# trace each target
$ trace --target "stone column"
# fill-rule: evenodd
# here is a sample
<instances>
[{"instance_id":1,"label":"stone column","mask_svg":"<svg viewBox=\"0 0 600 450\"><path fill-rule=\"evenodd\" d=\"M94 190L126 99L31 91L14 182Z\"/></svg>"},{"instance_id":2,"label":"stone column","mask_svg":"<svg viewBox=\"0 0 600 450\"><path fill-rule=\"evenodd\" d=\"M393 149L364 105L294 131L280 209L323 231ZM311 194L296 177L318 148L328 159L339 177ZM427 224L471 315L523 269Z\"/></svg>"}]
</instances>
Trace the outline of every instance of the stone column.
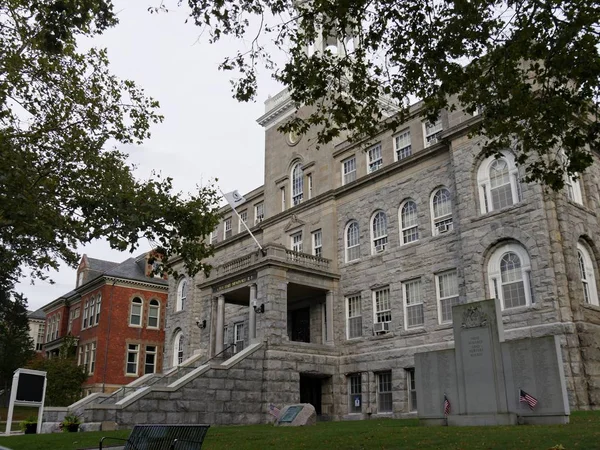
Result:
<instances>
[{"instance_id":1,"label":"stone column","mask_svg":"<svg viewBox=\"0 0 600 450\"><path fill-rule=\"evenodd\" d=\"M327 318L326 325L326 345L334 345L333 332L333 328L334 330L333 324L334 320L333 319L333 300L334 296L332 291L327 291L326 298L326 320Z\"/></svg>"},{"instance_id":2,"label":"stone column","mask_svg":"<svg viewBox=\"0 0 600 450\"><path fill-rule=\"evenodd\" d=\"M256 284L250 285L249 322L249 339L251 345L256 339L256 313L255 308L257 305L257 288Z\"/></svg>"},{"instance_id":3,"label":"stone column","mask_svg":"<svg viewBox=\"0 0 600 450\"><path fill-rule=\"evenodd\" d=\"M224 327L225 305L225 299L223 295L219 295L217 301L217 308L216 329L216 333L215 340L216 344L215 349L215 354L220 354L223 350L224 340Z\"/></svg>"}]
</instances>

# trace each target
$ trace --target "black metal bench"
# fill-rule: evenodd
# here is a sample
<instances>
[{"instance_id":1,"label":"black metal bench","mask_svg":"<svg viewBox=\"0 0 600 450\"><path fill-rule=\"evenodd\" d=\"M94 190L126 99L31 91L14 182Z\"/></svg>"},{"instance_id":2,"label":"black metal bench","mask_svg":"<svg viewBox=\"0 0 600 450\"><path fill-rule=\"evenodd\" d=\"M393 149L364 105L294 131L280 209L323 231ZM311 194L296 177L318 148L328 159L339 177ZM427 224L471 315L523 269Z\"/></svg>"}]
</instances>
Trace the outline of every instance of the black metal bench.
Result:
<instances>
[{"instance_id":1,"label":"black metal bench","mask_svg":"<svg viewBox=\"0 0 600 450\"><path fill-rule=\"evenodd\" d=\"M128 439L109 437L104 437L100 440L99 449L108 448L104 444L104 440L116 440L125 442L124 450L197 450L201 449L202 444L210 425L200 424L175 424L171 425L161 424L146 424L142 425L135 425Z\"/></svg>"}]
</instances>

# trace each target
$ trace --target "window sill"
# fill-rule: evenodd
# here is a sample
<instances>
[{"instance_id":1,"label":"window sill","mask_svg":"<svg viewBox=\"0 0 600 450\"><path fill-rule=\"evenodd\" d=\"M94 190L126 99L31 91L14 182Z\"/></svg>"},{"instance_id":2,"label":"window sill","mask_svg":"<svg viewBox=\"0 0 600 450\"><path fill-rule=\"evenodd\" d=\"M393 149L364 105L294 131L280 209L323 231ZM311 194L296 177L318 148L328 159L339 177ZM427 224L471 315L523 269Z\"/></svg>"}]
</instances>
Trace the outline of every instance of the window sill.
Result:
<instances>
[{"instance_id":1,"label":"window sill","mask_svg":"<svg viewBox=\"0 0 600 450\"><path fill-rule=\"evenodd\" d=\"M545 309L551 310L551 308L547 308L547 306L542 303L536 303L532 304L526 305L505 309L502 309L502 316L510 316L523 313L529 311L539 311Z\"/></svg>"},{"instance_id":2,"label":"window sill","mask_svg":"<svg viewBox=\"0 0 600 450\"><path fill-rule=\"evenodd\" d=\"M522 200L518 203L498 210L494 210L489 212L483 213L480 210L478 216L470 219L471 224L472 223L484 220L491 217L494 217L501 214L519 209L525 207L526 205L525 201Z\"/></svg>"},{"instance_id":3,"label":"window sill","mask_svg":"<svg viewBox=\"0 0 600 450\"><path fill-rule=\"evenodd\" d=\"M584 205L582 204L569 199L567 199L567 203L572 206L577 208L595 217L597 217L597 216L596 212L590 209Z\"/></svg>"},{"instance_id":4,"label":"window sill","mask_svg":"<svg viewBox=\"0 0 600 450\"><path fill-rule=\"evenodd\" d=\"M423 327L416 327L406 330L404 330L400 331L399 335L402 336L422 335L427 333L427 330Z\"/></svg>"},{"instance_id":5,"label":"window sill","mask_svg":"<svg viewBox=\"0 0 600 450\"><path fill-rule=\"evenodd\" d=\"M125 374L126 377L129 377L134 378L139 376L136 374Z\"/></svg>"},{"instance_id":6,"label":"window sill","mask_svg":"<svg viewBox=\"0 0 600 450\"><path fill-rule=\"evenodd\" d=\"M187 310L183 309L181 310L175 311L174 310L173 315L178 315L183 313Z\"/></svg>"},{"instance_id":7,"label":"window sill","mask_svg":"<svg viewBox=\"0 0 600 450\"><path fill-rule=\"evenodd\" d=\"M456 235L457 233L457 231L454 227L452 230L434 235L432 233L431 240L434 240L449 236Z\"/></svg>"},{"instance_id":8,"label":"window sill","mask_svg":"<svg viewBox=\"0 0 600 450\"><path fill-rule=\"evenodd\" d=\"M129 327L132 328L143 328L142 325L129 324Z\"/></svg>"},{"instance_id":9,"label":"window sill","mask_svg":"<svg viewBox=\"0 0 600 450\"><path fill-rule=\"evenodd\" d=\"M600 306L592 304L584 303L582 305L583 308L588 309L594 311L600 312Z\"/></svg>"},{"instance_id":10,"label":"window sill","mask_svg":"<svg viewBox=\"0 0 600 450\"><path fill-rule=\"evenodd\" d=\"M453 323L451 322L449 322L447 323L438 324L433 330L435 331L438 331L450 329L453 329Z\"/></svg>"}]
</instances>

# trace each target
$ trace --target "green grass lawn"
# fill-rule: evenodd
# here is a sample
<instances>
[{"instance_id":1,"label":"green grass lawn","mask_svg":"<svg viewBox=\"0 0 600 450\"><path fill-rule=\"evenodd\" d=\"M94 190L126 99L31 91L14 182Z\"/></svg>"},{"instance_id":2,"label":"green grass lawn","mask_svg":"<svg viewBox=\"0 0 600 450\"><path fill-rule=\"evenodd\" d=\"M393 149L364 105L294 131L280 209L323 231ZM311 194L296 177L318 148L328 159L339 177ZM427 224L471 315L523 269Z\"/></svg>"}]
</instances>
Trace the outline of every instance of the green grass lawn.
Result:
<instances>
[{"instance_id":1,"label":"green grass lawn","mask_svg":"<svg viewBox=\"0 0 600 450\"><path fill-rule=\"evenodd\" d=\"M571 424L563 426L466 427L418 427L418 420L394 420L388 419L365 421L319 423L312 427L285 428L268 425L212 427L205 440L202 450L214 450L279 449L283 450L316 449L336 450L389 449L417 449L472 450L549 449L560 444L567 450L600 449L600 412L576 412L571 417ZM96 446L102 435L126 437L130 431L124 430L110 433L94 432L0 437L0 445L15 450L43 450L74 449Z\"/></svg>"}]
</instances>

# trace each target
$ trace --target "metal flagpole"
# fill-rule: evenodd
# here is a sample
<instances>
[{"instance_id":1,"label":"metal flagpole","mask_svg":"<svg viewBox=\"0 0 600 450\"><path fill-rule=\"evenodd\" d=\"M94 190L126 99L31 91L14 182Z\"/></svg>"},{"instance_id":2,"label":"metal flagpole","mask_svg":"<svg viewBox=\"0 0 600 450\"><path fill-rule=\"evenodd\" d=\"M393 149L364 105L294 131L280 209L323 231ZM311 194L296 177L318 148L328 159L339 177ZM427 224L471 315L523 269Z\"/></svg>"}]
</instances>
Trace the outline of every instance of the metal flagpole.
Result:
<instances>
[{"instance_id":1,"label":"metal flagpole","mask_svg":"<svg viewBox=\"0 0 600 450\"><path fill-rule=\"evenodd\" d=\"M230 206L237 216L239 220L244 226L259 248L263 256L267 256L265 251L253 234L249 229L245 221L243 221L241 217L233 205L230 204ZM219 190L228 203L229 205L229 202L222 191L220 187L219 186Z\"/></svg>"}]
</instances>

